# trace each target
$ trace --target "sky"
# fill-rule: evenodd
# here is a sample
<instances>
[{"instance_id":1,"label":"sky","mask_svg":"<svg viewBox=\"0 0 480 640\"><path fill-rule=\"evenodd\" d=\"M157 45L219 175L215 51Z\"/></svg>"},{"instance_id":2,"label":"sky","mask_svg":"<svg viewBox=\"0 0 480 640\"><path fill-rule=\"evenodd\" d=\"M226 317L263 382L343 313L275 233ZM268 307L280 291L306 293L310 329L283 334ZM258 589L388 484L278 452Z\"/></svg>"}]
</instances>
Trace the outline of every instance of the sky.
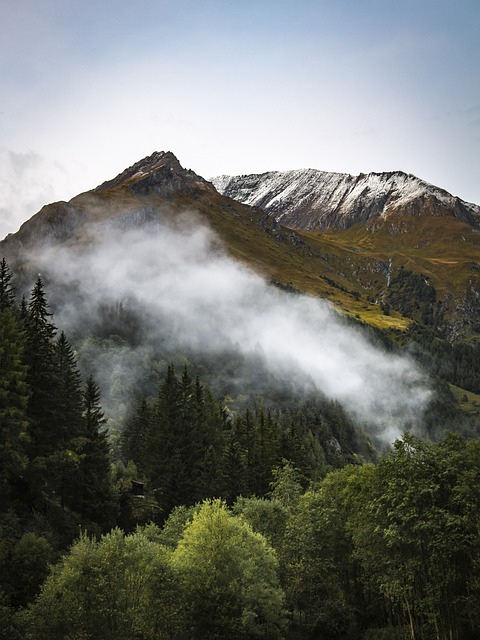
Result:
<instances>
[{"instance_id":1,"label":"sky","mask_svg":"<svg viewBox=\"0 0 480 640\"><path fill-rule=\"evenodd\" d=\"M352 173L403 170L443 188L465 200L480 204L480 9L479 0L242 0L35 0L0 0L0 238L14 231L46 203L68 199L111 178L153 151L172 151L184 166L205 177L305 168Z\"/></svg>"}]
</instances>

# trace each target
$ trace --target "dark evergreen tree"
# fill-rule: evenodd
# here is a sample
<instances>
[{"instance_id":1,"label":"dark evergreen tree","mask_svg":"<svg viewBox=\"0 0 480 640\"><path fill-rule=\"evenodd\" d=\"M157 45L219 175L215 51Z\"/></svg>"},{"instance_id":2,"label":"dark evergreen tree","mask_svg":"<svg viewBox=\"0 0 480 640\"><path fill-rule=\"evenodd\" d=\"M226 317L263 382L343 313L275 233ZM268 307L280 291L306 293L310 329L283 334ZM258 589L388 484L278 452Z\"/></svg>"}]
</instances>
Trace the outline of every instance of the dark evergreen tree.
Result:
<instances>
[{"instance_id":1,"label":"dark evergreen tree","mask_svg":"<svg viewBox=\"0 0 480 640\"><path fill-rule=\"evenodd\" d=\"M12 310L8 307L0 312L0 511L5 511L13 497L13 488L18 485L25 469L28 440L28 427L27 408L29 396L29 390L27 382L27 368L23 361L23 335Z\"/></svg>"},{"instance_id":2,"label":"dark evergreen tree","mask_svg":"<svg viewBox=\"0 0 480 640\"><path fill-rule=\"evenodd\" d=\"M0 263L0 312L9 309L13 309L15 302L15 295L14 290L11 284L12 275L4 257Z\"/></svg>"},{"instance_id":3,"label":"dark evergreen tree","mask_svg":"<svg viewBox=\"0 0 480 640\"><path fill-rule=\"evenodd\" d=\"M279 424L274 420L271 411L266 411L262 408L257 412L255 430L256 436L253 465L255 472L255 494L261 496L267 495L273 478L272 471L281 462L280 449L281 432Z\"/></svg>"},{"instance_id":4,"label":"dark evergreen tree","mask_svg":"<svg viewBox=\"0 0 480 640\"><path fill-rule=\"evenodd\" d=\"M51 313L49 313L42 278L39 276L33 289L27 309L25 324L26 339L25 344L25 362L28 366L28 373L27 380L30 386L31 394L29 399L28 412L31 423L31 433L32 441L30 449L30 454L32 459L49 456L57 449L59 436L53 427L57 422L55 414L54 397L57 381L55 357L55 350L53 339L56 333L56 328L51 321Z\"/></svg>"},{"instance_id":5,"label":"dark evergreen tree","mask_svg":"<svg viewBox=\"0 0 480 640\"><path fill-rule=\"evenodd\" d=\"M181 397L178 380L173 366L169 366L164 380L160 388L158 399L154 407L153 417L149 427L145 457L145 471L151 487L163 511L168 514L173 507L183 502L179 498L183 493L185 478L185 469L179 453L179 417L181 413Z\"/></svg>"},{"instance_id":6,"label":"dark evergreen tree","mask_svg":"<svg viewBox=\"0 0 480 640\"><path fill-rule=\"evenodd\" d=\"M82 525L86 527L86 522L98 524L102 530L106 530L114 523L115 515L115 506L112 489L110 453L107 433L105 429L106 420L100 405L100 394L99 387L91 375L87 381L83 395L83 417L84 435L79 448L80 455L81 487L77 508L82 520Z\"/></svg>"},{"instance_id":7,"label":"dark evergreen tree","mask_svg":"<svg viewBox=\"0 0 480 640\"><path fill-rule=\"evenodd\" d=\"M147 434L151 432L152 411L145 398L142 398L134 414L128 420L122 434L122 441L121 445L122 451L122 455L125 461L132 460L135 464L139 475L143 477L144 474L145 462L147 455Z\"/></svg>"},{"instance_id":8,"label":"dark evergreen tree","mask_svg":"<svg viewBox=\"0 0 480 640\"><path fill-rule=\"evenodd\" d=\"M57 435L56 450L49 459L49 463L53 463L55 474L52 482L59 497L62 509L67 506L76 511L75 499L78 489L80 464L79 451L81 444L80 438L82 434L82 397L81 380L73 350L63 331L55 344L55 394L51 399L51 403L54 409L54 420L53 429Z\"/></svg>"},{"instance_id":9,"label":"dark evergreen tree","mask_svg":"<svg viewBox=\"0 0 480 640\"><path fill-rule=\"evenodd\" d=\"M227 432L225 438L225 446L222 461L222 496L229 504L233 504L239 496L243 496L248 495L248 477L244 453L236 433L235 432L235 424Z\"/></svg>"},{"instance_id":10,"label":"dark evergreen tree","mask_svg":"<svg viewBox=\"0 0 480 640\"><path fill-rule=\"evenodd\" d=\"M190 505L202 499L219 493L223 446L224 412L209 390L197 380L193 381L186 366L180 378L176 375L173 366L169 366L164 380L161 385L158 398L151 408L144 402L139 407L135 415L129 420L123 440L123 449L125 460L132 459L154 493L165 514L178 504Z\"/></svg>"}]
</instances>

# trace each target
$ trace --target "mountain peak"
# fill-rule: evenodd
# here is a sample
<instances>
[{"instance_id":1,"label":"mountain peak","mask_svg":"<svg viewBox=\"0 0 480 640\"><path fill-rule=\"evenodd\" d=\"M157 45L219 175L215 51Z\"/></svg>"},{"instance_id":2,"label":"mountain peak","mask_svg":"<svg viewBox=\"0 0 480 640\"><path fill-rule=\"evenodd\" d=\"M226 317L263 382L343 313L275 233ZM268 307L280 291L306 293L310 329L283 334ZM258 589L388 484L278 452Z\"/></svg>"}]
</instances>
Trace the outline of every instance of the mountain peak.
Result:
<instances>
[{"instance_id":1,"label":"mountain peak","mask_svg":"<svg viewBox=\"0 0 480 640\"><path fill-rule=\"evenodd\" d=\"M138 194L154 191L159 195L164 196L173 190L181 190L183 185L194 184L198 187L208 184L205 180L192 171L183 168L175 155L170 151L156 151L150 155L144 158L122 172L113 179L105 182L92 191L97 192L104 191L120 187L125 187Z\"/></svg>"}]
</instances>

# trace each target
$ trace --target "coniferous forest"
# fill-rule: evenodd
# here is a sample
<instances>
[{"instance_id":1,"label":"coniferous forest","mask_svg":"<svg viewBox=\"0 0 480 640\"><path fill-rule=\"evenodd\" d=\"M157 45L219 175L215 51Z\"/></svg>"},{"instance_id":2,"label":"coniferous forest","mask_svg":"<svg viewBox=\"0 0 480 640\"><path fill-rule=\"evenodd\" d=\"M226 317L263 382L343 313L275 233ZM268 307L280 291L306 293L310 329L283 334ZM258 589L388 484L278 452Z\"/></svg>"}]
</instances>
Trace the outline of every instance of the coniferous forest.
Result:
<instances>
[{"instance_id":1,"label":"coniferous forest","mask_svg":"<svg viewBox=\"0 0 480 640\"><path fill-rule=\"evenodd\" d=\"M459 378L455 349L445 349L437 339L435 353L425 332L416 343L423 360L430 358L442 372L437 371L438 400L425 417L424 438L408 433L380 453L337 403L308 392L298 400L271 392L268 401L224 398L213 391L195 363L167 363L154 390L140 394L129 407L123 428L110 433L102 406L101 388L92 375L81 376L76 352L67 335L55 326L44 282L39 275L28 297L18 301L7 262L0 262L0 638L53 639L143 640L264 639L465 640L477 638L480 627L480 443L475 420L459 412L445 383ZM476 381L475 358L465 375ZM214 374L204 365L206 379L215 379ZM471 361L462 350L463 363Z\"/></svg>"}]
</instances>

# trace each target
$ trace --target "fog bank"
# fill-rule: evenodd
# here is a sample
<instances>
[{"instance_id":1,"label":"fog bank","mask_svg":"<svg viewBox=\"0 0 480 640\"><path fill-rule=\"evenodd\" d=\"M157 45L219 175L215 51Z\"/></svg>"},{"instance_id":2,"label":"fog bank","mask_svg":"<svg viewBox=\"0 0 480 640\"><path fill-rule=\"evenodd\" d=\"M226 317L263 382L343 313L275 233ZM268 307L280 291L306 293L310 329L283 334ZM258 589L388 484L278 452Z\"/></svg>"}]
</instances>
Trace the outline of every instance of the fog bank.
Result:
<instances>
[{"instance_id":1,"label":"fog bank","mask_svg":"<svg viewBox=\"0 0 480 640\"><path fill-rule=\"evenodd\" d=\"M99 305L124 301L141 312L145 342L139 349L161 340L200 353L220 353L227 348L235 348L245 355L260 353L269 368L279 377L292 381L309 376L318 390L339 402L378 437L390 443L419 418L430 396L427 380L410 358L384 352L370 343L360 330L347 324L323 301L303 295L295 295L270 286L263 278L228 257L214 233L193 214L186 214L173 221L150 224L142 228L120 229L110 225L99 226L95 233L96 241L83 251L54 247L35 257L36 263L59 283L80 293L71 303L64 294L62 305L56 310L55 321L61 328L74 327L95 320L99 312ZM140 367L142 359L136 354L133 367Z\"/></svg>"}]
</instances>

